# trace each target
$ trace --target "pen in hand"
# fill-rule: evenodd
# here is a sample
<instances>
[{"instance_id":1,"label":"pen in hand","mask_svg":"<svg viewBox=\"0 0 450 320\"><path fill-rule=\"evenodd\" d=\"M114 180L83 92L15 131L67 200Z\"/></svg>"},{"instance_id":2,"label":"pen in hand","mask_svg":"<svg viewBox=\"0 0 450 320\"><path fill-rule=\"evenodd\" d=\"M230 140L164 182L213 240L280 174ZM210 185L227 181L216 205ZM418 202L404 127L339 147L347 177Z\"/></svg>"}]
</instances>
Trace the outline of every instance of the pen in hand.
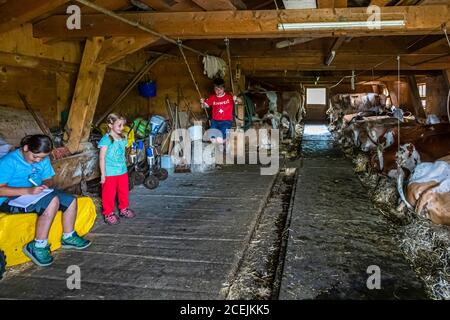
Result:
<instances>
[{"instance_id":1,"label":"pen in hand","mask_svg":"<svg viewBox=\"0 0 450 320\"><path fill-rule=\"evenodd\" d=\"M48 187L44 186L46 185L38 186L38 185L33 179L29 178L29 182L33 184L35 188L33 188L34 190L30 193L35 194L39 193L41 192Z\"/></svg>"},{"instance_id":2,"label":"pen in hand","mask_svg":"<svg viewBox=\"0 0 450 320\"><path fill-rule=\"evenodd\" d=\"M31 183L36 187L38 187L38 184L31 178L28 179L30 183Z\"/></svg>"}]
</instances>

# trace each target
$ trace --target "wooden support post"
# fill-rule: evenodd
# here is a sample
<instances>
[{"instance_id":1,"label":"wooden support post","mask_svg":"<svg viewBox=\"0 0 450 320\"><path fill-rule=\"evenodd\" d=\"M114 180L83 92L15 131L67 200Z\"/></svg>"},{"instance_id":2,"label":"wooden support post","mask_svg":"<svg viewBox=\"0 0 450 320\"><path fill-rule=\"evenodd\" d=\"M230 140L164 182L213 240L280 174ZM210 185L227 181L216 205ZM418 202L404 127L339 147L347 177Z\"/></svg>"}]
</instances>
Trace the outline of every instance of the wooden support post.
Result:
<instances>
[{"instance_id":1,"label":"wooden support post","mask_svg":"<svg viewBox=\"0 0 450 320\"><path fill-rule=\"evenodd\" d=\"M409 75L407 77L409 93L411 98L412 104L415 112L415 116L417 120L426 119L426 115L422 105L417 84L416 79L414 75Z\"/></svg>"},{"instance_id":2,"label":"wooden support post","mask_svg":"<svg viewBox=\"0 0 450 320\"><path fill-rule=\"evenodd\" d=\"M398 88L397 89L398 83L396 82L390 81L385 83L388 90L390 99L391 99L391 104L394 106L398 106L398 100L397 96Z\"/></svg>"},{"instance_id":3,"label":"wooden support post","mask_svg":"<svg viewBox=\"0 0 450 320\"><path fill-rule=\"evenodd\" d=\"M61 124L61 120L62 120L61 116L62 112L66 110L70 107L71 99L73 93L71 89L72 88L71 83L71 77L69 73L57 72L56 75L56 85L57 107L57 114L58 124Z\"/></svg>"},{"instance_id":4,"label":"wooden support post","mask_svg":"<svg viewBox=\"0 0 450 320\"><path fill-rule=\"evenodd\" d=\"M101 87L106 69L106 65L96 63L97 58L102 46L104 39L103 37L95 37L86 41L83 55L73 97L68 120L65 141L68 141L66 145L72 153L83 152L83 143L87 142L90 134L91 126Z\"/></svg>"}]
</instances>

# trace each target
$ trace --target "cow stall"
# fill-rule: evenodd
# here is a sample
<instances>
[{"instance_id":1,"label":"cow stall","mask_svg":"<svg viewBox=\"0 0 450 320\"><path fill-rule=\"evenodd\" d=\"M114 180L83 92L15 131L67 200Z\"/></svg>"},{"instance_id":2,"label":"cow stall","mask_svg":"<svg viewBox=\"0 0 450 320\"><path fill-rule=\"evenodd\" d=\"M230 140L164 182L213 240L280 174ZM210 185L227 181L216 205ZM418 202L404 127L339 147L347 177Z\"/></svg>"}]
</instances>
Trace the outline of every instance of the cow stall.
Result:
<instances>
[{"instance_id":1,"label":"cow stall","mask_svg":"<svg viewBox=\"0 0 450 320\"><path fill-rule=\"evenodd\" d=\"M450 244L450 232L446 226L450 225L450 174L450 124L441 119L435 123L420 123L411 115L403 113L394 114L383 105L374 105L368 102L370 95L361 95L362 104L352 103L351 95L339 95L332 97L329 112L329 128L348 157L352 159L356 173L368 191L374 204L385 217L391 221L398 230L401 246L405 254L419 271L420 276L424 278L432 297L448 297L450 274L446 272L449 259L446 249Z\"/></svg>"}]
</instances>

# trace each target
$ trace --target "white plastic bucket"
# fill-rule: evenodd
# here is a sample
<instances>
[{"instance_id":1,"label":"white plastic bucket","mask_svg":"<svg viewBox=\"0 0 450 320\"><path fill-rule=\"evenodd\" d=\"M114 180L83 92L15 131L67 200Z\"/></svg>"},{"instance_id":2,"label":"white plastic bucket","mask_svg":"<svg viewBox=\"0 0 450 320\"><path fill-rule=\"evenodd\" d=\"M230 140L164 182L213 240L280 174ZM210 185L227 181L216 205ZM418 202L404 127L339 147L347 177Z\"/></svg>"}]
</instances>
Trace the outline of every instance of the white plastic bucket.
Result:
<instances>
[{"instance_id":1,"label":"white plastic bucket","mask_svg":"<svg viewBox=\"0 0 450 320\"><path fill-rule=\"evenodd\" d=\"M189 136L191 141L202 140L203 134L203 130L202 126L198 125L195 125L188 128Z\"/></svg>"},{"instance_id":2,"label":"white plastic bucket","mask_svg":"<svg viewBox=\"0 0 450 320\"><path fill-rule=\"evenodd\" d=\"M161 158L161 168L163 168L167 170L169 174L174 172L174 164L170 155L162 155Z\"/></svg>"}]
</instances>

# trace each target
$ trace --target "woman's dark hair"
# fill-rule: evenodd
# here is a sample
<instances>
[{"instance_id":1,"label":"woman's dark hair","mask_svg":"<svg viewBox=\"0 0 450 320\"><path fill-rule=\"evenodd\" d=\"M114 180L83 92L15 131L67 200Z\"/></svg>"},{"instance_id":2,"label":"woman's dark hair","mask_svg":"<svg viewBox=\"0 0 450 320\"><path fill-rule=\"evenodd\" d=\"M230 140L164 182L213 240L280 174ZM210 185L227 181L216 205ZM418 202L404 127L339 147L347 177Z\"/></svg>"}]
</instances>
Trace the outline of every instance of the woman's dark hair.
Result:
<instances>
[{"instance_id":1,"label":"woman's dark hair","mask_svg":"<svg viewBox=\"0 0 450 320\"><path fill-rule=\"evenodd\" d=\"M51 139L46 135L40 134L36 134L38 135L29 135L24 137L21 141L21 145L22 149L26 144L28 146L28 150L35 154L40 153L49 153L52 151L53 147L53 143Z\"/></svg>"}]
</instances>

